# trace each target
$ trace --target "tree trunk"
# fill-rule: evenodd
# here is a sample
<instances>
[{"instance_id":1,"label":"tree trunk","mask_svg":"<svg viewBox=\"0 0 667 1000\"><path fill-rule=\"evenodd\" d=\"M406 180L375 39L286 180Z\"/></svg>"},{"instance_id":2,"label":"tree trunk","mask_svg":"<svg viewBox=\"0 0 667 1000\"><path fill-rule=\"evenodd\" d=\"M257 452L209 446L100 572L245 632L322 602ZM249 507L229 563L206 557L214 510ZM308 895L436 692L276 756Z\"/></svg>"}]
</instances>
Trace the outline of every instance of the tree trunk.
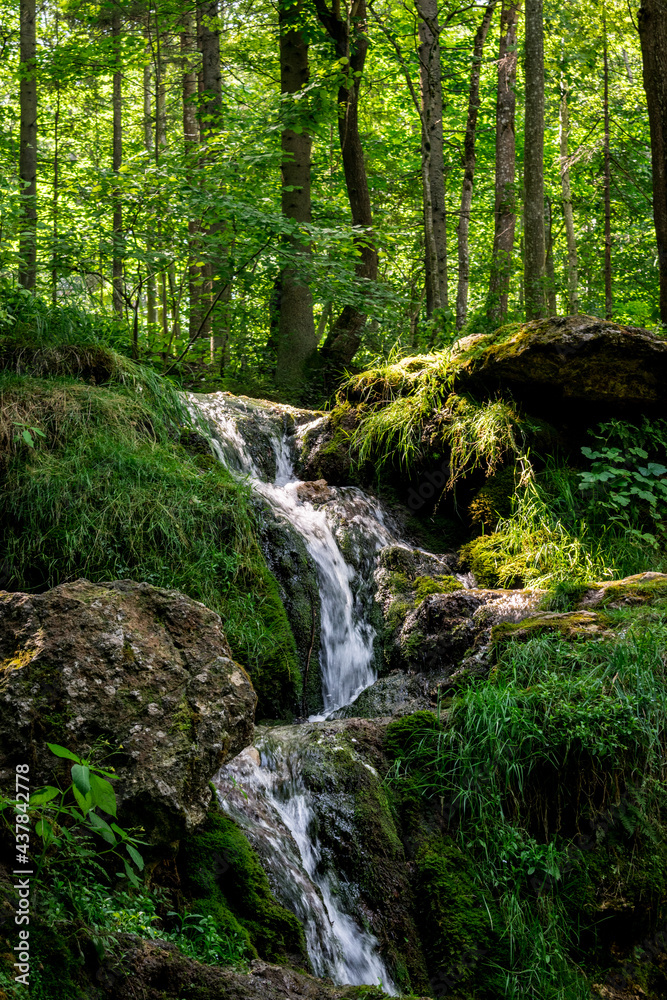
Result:
<instances>
[{"instance_id":1,"label":"tree trunk","mask_svg":"<svg viewBox=\"0 0 667 1000\"><path fill-rule=\"evenodd\" d=\"M512 0L504 0L501 15L496 116L495 193L494 241L487 309L487 314L491 320L500 323L507 316L511 265L516 225L515 194L516 145L515 128L517 53L517 26L519 11L519 3Z\"/></svg>"},{"instance_id":2,"label":"tree trunk","mask_svg":"<svg viewBox=\"0 0 667 1000\"><path fill-rule=\"evenodd\" d=\"M458 228L458 283L456 309L456 327L459 331L464 325L467 317L470 261L469 242L469 230L476 158L476 131L479 108L479 91L482 59L484 46L496 5L496 0L492 0L488 3L475 37L469 88L468 112L464 145L463 167L464 171Z\"/></svg>"},{"instance_id":3,"label":"tree trunk","mask_svg":"<svg viewBox=\"0 0 667 1000\"><path fill-rule=\"evenodd\" d=\"M525 190L524 213L524 288L527 320L543 317L545 309L545 246L543 157L544 147L544 56L543 33L543 0L525 0L525 91L524 178Z\"/></svg>"},{"instance_id":4,"label":"tree trunk","mask_svg":"<svg viewBox=\"0 0 667 1000\"><path fill-rule=\"evenodd\" d=\"M347 59L345 77L338 90L338 128L346 186L354 228L364 231L354 239L360 255L355 269L358 278L373 281L377 279L378 259L372 232L372 218L370 197L358 122L359 89L369 43L366 34L366 0L357 0L354 10L354 18L350 20L338 4L334 4L333 12L328 11L325 0L314 0L319 19L333 42L338 59ZM333 326L322 349L324 359L331 368L340 369L349 363L358 349L366 315L355 307L348 304L342 311Z\"/></svg>"},{"instance_id":5,"label":"tree trunk","mask_svg":"<svg viewBox=\"0 0 667 1000\"><path fill-rule=\"evenodd\" d=\"M578 261L568 158L569 120L567 83L563 74L561 81L560 126L560 170L563 212L565 224L567 251L568 314L575 314L579 312L578 284Z\"/></svg>"},{"instance_id":6,"label":"tree trunk","mask_svg":"<svg viewBox=\"0 0 667 1000\"><path fill-rule=\"evenodd\" d=\"M309 251L308 245L296 236L288 240L293 262L282 269L280 277L280 300L277 335L276 384L285 392L296 397L303 386L304 366L316 350L318 341L314 321L312 295L299 260L306 264ZM311 137L301 126L297 132L288 127L282 132L282 184L281 203L283 215L297 223L309 223L311 219ZM308 45L298 27L296 20L301 13L301 1L289 7L279 7L281 91L283 95L298 93L309 83Z\"/></svg>"},{"instance_id":7,"label":"tree trunk","mask_svg":"<svg viewBox=\"0 0 667 1000\"><path fill-rule=\"evenodd\" d=\"M21 196L21 209L19 282L24 288L34 291L36 280L37 182L37 111L36 54L36 0L20 0L20 58L21 70L20 93L20 133L19 174L22 187Z\"/></svg>"},{"instance_id":8,"label":"tree trunk","mask_svg":"<svg viewBox=\"0 0 667 1000\"><path fill-rule=\"evenodd\" d=\"M553 207L550 198L546 198L546 203L545 224L546 222L545 235L545 251L546 302L548 315L554 317L557 313L556 285L553 255Z\"/></svg>"},{"instance_id":9,"label":"tree trunk","mask_svg":"<svg viewBox=\"0 0 667 1000\"><path fill-rule=\"evenodd\" d=\"M613 313L611 251L611 177L610 154L609 87L608 42L607 35L606 12L603 2L602 12L603 22L603 51L604 73L604 203L605 225L605 261L604 265L605 285L605 318L611 320Z\"/></svg>"},{"instance_id":10,"label":"tree trunk","mask_svg":"<svg viewBox=\"0 0 667 1000\"><path fill-rule=\"evenodd\" d=\"M437 0L419 0L416 4L419 17L419 53L422 124L422 176L424 200L426 274L427 278L427 312L430 316L434 309L448 307L447 245L444 154L443 139L443 100Z\"/></svg>"},{"instance_id":11,"label":"tree trunk","mask_svg":"<svg viewBox=\"0 0 667 1000\"><path fill-rule=\"evenodd\" d=\"M149 62L144 66L143 75L143 100L144 122L144 145L146 150L150 155L153 151L153 133L152 110L152 77L151 66ZM148 327L151 332L156 323L156 292L155 275L147 264L146 289L146 318ZM151 54L150 43L147 47L147 57Z\"/></svg>"},{"instance_id":12,"label":"tree trunk","mask_svg":"<svg viewBox=\"0 0 667 1000\"><path fill-rule=\"evenodd\" d=\"M121 60L121 24L119 11L115 7L112 22L112 32L115 54L115 71L113 75L113 172L118 178L122 162L123 144L122 121L122 83ZM116 314L121 316L124 308L123 295L123 268L122 251L123 225L120 189L116 188L113 200L113 256L112 269L113 307Z\"/></svg>"},{"instance_id":13,"label":"tree trunk","mask_svg":"<svg viewBox=\"0 0 667 1000\"><path fill-rule=\"evenodd\" d=\"M219 13L218 0L211 0L202 4L199 10L199 41L202 57L202 66L199 122L204 161L211 155L207 144L218 128L222 99L220 57L220 37L216 22ZM209 260L201 270L203 281L199 308L204 312L208 309L215 291L213 278L214 266ZM201 332L202 337L208 336L210 343L210 356L213 360L222 346L222 337L217 330L216 316L210 315ZM207 237L215 239L223 227L218 221L206 228Z\"/></svg>"},{"instance_id":14,"label":"tree trunk","mask_svg":"<svg viewBox=\"0 0 667 1000\"><path fill-rule=\"evenodd\" d=\"M660 287L660 319L663 324L667 324L667 5L664 0L642 0L639 16L639 30L643 60L643 77L647 100L651 142L653 193L653 208L658 252Z\"/></svg>"},{"instance_id":15,"label":"tree trunk","mask_svg":"<svg viewBox=\"0 0 667 1000\"><path fill-rule=\"evenodd\" d=\"M194 167L200 139L196 100L198 91L197 70L198 55L195 18L193 12L186 12L182 19L181 45L182 67L182 110L183 134L186 158ZM201 290L201 272L197 264L200 226L196 218L188 221L189 243L188 281L189 315L188 331L192 339L200 326L201 314L199 299Z\"/></svg>"},{"instance_id":16,"label":"tree trunk","mask_svg":"<svg viewBox=\"0 0 667 1000\"><path fill-rule=\"evenodd\" d=\"M53 168L53 201L52 260L52 303L55 307L57 300L58 262L59 250L58 246L59 238L59 219L60 165L59 158L60 154L59 143L60 136L59 132L61 101L60 86L56 83L56 107L54 117L54 145Z\"/></svg>"}]
</instances>

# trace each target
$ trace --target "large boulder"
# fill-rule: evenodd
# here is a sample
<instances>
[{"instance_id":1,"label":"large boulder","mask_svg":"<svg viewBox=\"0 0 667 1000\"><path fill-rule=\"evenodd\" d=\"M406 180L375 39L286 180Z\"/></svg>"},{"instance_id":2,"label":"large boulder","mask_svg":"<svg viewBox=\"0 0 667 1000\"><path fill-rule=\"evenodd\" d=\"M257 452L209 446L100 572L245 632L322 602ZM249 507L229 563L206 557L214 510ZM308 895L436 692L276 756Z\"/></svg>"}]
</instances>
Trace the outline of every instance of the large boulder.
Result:
<instances>
[{"instance_id":1,"label":"large boulder","mask_svg":"<svg viewBox=\"0 0 667 1000\"><path fill-rule=\"evenodd\" d=\"M219 615L180 593L129 581L96 584L81 579L39 595L0 592L0 779L7 788L17 763L29 763L31 787L58 779L69 783L68 762L55 759L46 746L48 740L83 756L99 739L107 739L114 754L107 762L116 768L120 823L124 826L143 824L151 843L169 843L203 822L212 795L208 783L226 759L237 754L252 741L256 695L246 671L232 660Z\"/></svg>"},{"instance_id":2,"label":"large boulder","mask_svg":"<svg viewBox=\"0 0 667 1000\"><path fill-rule=\"evenodd\" d=\"M457 368L456 386L486 395L499 389L509 390L535 415L568 416L556 407L591 410L600 416L613 412L631 415L637 413L663 414L667 412L667 341L645 329L625 326L583 315L531 321L522 325L509 325L492 334L477 334L462 339L455 346L453 358Z\"/></svg>"}]
</instances>

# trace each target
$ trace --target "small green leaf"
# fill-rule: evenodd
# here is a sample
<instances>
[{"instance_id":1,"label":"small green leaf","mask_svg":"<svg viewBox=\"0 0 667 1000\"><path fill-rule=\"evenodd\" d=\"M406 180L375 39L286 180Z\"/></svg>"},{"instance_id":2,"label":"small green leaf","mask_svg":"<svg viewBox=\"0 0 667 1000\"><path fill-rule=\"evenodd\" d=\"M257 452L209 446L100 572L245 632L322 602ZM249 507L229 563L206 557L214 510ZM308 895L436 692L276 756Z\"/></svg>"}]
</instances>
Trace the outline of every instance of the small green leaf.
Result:
<instances>
[{"instance_id":1,"label":"small green leaf","mask_svg":"<svg viewBox=\"0 0 667 1000\"><path fill-rule=\"evenodd\" d=\"M108 843L114 847L117 843L117 838L107 823L93 812L90 812L88 817L91 827Z\"/></svg>"},{"instance_id":2,"label":"small green leaf","mask_svg":"<svg viewBox=\"0 0 667 1000\"><path fill-rule=\"evenodd\" d=\"M72 787L72 791L77 802L84 816L89 812L92 807L92 798L90 794L82 795L77 786L73 785Z\"/></svg>"},{"instance_id":3,"label":"small green leaf","mask_svg":"<svg viewBox=\"0 0 667 1000\"><path fill-rule=\"evenodd\" d=\"M80 764L83 762L80 757L63 747L57 744L47 743L47 745L51 751L55 756L72 760Z\"/></svg>"},{"instance_id":4,"label":"small green leaf","mask_svg":"<svg viewBox=\"0 0 667 1000\"><path fill-rule=\"evenodd\" d=\"M93 804L105 812L115 817L117 814L117 804L115 791L109 781L94 774L90 774L90 786Z\"/></svg>"},{"instance_id":5,"label":"small green leaf","mask_svg":"<svg viewBox=\"0 0 667 1000\"><path fill-rule=\"evenodd\" d=\"M31 808L37 806L42 805L54 799L57 795L61 794L61 790L53 786L46 786L43 788L38 790L31 795L29 803Z\"/></svg>"},{"instance_id":6,"label":"small green leaf","mask_svg":"<svg viewBox=\"0 0 667 1000\"><path fill-rule=\"evenodd\" d=\"M91 791L90 776L90 770L88 766L79 764L75 764L71 769L71 773L73 784L81 793L83 796L87 796Z\"/></svg>"},{"instance_id":7,"label":"small green leaf","mask_svg":"<svg viewBox=\"0 0 667 1000\"><path fill-rule=\"evenodd\" d=\"M140 853L130 844L126 842L126 849L131 858L139 870L142 871L144 867L144 862L142 857Z\"/></svg>"}]
</instances>

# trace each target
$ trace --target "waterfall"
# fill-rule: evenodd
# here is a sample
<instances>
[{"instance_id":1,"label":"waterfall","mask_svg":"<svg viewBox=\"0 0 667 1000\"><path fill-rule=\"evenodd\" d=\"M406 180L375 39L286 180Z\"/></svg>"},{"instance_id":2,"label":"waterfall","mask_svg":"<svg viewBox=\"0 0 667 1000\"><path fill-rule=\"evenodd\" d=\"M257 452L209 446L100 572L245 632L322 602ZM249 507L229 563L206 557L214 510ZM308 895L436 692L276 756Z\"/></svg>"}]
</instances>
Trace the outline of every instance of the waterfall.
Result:
<instances>
[{"instance_id":1,"label":"waterfall","mask_svg":"<svg viewBox=\"0 0 667 1000\"><path fill-rule=\"evenodd\" d=\"M320 659L324 713L309 720L315 724L351 702L377 678L373 667L375 630L366 619L355 591L359 571L345 558L337 537L339 522L354 526L366 552L373 556L381 547L397 543L396 534L389 518L376 501L355 488L329 489L333 501L319 508L303 496L294 461L298 439L285 433L280 409L218 393L190 398L190 405L207 419L216 456L231 470L248 477L251 486L300 533L317 570L321 606ZM316 800L301 777L298 752L290 751L287 745L296 726L274 731L220 770L216 780L221 803L255 845L272 879L277 896L298 916L304 928L309 957L315 972L340 984L381 984L387 993L397 994L379 951L378 941L348 910L330 876L320 871L321 851L316 830ZM247 417L257 435L252 447L241 430Z\"/></svg>"},{"instance_id":2,"label":"waterfall","mask_svg":"<svg viewBox=\"0 0 667 1000\"><path fill-rule=\"evenodd\" d=\"M356 571L345 559L335 535L335 526L328 515L328 506L317 508L299 495L299 487L303 485L294 472L293 453L287 437L274 416L260 414L265 436L274 451L275 474L272 482L268 482L238 428L234 405L223 393L196 398L196 404L208 420L216 457L230 468L248 477L253 488L269 502L275 511L283 515L301 536L317 570L321 605L321 638L320 661L324 710L321 719L354 701L362 691L377 679L373 666L375 631L364 617L352 589ZM397 541L378 502L354 488L339 488L332 490L349 520L356 523L369 550L374 551ZM341 508L334 504L334 512Z\"/></svg>"}]
</instances>

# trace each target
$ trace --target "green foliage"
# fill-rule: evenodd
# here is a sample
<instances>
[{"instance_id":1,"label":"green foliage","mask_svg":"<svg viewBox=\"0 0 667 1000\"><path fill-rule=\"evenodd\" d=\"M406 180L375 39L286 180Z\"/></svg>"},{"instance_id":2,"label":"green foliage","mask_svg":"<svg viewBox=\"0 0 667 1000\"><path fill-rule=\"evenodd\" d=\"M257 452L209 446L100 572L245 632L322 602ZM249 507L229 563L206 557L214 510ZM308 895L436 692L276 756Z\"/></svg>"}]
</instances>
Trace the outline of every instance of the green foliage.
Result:
<instances>
[{"instance_id":1,"label":"green foliage","mask_svg":"<svg viewBox=\"0 0 667 1000\"><path fill-rule=\"evenodd\" d=\"M549 634L505 647L489 681L471 688L453 700L444 726L430 713L419 713L390 723L384 745L393 764L389 783L414 811L420 800L433 802L454 843L436 837L423 842L417 860L425 940L435 940L434 955L446 949L446 937L487 936L483 954L445 974L476 996L559 998L565 1000L588 997L588 987L576 965L573 950L581 932L601 919L596 898L602 887L638 902L652 877L651 899L663 899L667 888L667 804L660 788L667 706L664 655L667 627L664 608L617 612L619 636L602 641L565 642ZM588 847L576 836L588 816L594 831ZM468 883L444 889L457 871ZM458 896L469 901L468 911L455 909ZM658 853L649 875L643 862ZM608 842L599 843L613 822ZM617 808L620 789L622 809Z\"/></svg>"},{"instance_id":2,"label":"green foliage","mask_svg":"<svg viewBox=\"0 0 667 1000\"><path fill-rule=\"evenodd\" d=\"M636 533L630 533L619 524L610 523L604 506L593 501L584 501L578 488L579 476L575 471L550 462L545 470L515 491L512 516L498 520L494 534L480 536L464 546L461 552L462 560L483 586L513 587L517 586L550 587L562 581L577 583L612 577L620 577L660 567L660 556Z\"/></svg>"},{"instance_id":3,"label":"green foliage","mask_svg":"<svg viewBox=\"0 0 667 1000\"><path fill-rule=\"evenodd\" d=\"M42 844L33 861L35 876L38 880L46 867L52 872L56 865L94 863L98 868L100 858L110 854L122 863L124 871L116 874L136 887L140 885L135 868L140 872L144 869L144 861L136 846L145 843L115 823L117 812L115 791L108 778L114 779L113 770L102 768L98 759L107 741L97 743L86 757L81 757L57 744L46 744L54 756L74 761L71 770L71 784L63 790L59 787L47 785L32 792L27 804L0 795L0 807L5 823L13 830L12 811L25 815L34 825L34 829ZM108 846L103 849L99 843L95 844L95 837L99 837ZM16 847L27 859L27 848ZM105 814L114 820L110 823L104 818Z\"/></svg>"},{"instance_id":4,"label":"green foliage","mask_svg":"<svg viewBox=\"0 0 667 1000\"><path fill-rule=\"evenodd\" d=\"M652 421L645 417L640 427L618 420L600 424L591 435L598 443L596 450L584 446L581 451L591 463L591 471L581 472L579 488L589 497L589 504L603 511L611 523L617 525L639 541L657 547L660 541L664 541L664 521L667 516L667 465L663 464L667 459L667 422L662 420Z\"/></svg>"}]
</instances>

